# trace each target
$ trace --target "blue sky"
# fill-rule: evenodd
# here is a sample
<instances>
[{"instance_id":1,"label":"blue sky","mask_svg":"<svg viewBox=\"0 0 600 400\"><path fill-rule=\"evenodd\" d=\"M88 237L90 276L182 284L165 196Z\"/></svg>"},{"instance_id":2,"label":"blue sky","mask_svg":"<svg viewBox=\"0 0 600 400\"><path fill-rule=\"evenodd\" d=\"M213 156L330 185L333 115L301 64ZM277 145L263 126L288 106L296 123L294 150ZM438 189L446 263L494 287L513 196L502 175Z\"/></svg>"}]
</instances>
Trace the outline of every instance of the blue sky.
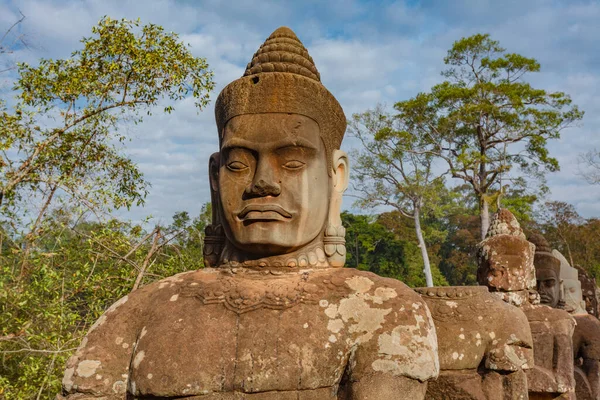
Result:
<instances>
[{"instance_id":1,"label":"blue sky","mask_svg":"<svg viewBox=\"0 0 600 400\"><path fill-rule=\"evenodd\" d=\"M235 0L178 1L170 0L104 0L82 1L0 0L0 32L15 21L20 9L27 17L22 27L35 47L15 54L19 59L34 63L41 57L52 58L67 57L79 45L79 41L104 14L116 18L141 19L142 23L152 22L178 33L195 55L205 57L214 73L217 87L212 96L213 100L224 85L241 76L246 64L260 44L279 26L286 25L294 30L312 55L324 83L342 104L347 116L371 108L379 102L391 105L397 101L407 99L441 81L442 60L454 40L476 33L488 33L510 51L536 58L542 64L542 72L531 76L530 82L538 87L553 91L566 91L586 113L581 124L564 132L562 138L549 144L551 154L559 159L561 171L547 176L551 192L548 199L572 202L585 217L600 216L600 187L590 185L577 175L579 153L595 147L600 148L600 70L600 1L509 0L397 1L307 0L303 1ZM218 148L212 103L198 116L191 100L184 100L175 105L176 110L170 115L155 115L140 126L128 128L133 139L124 150L137 162L152 186L145 209L134 209L126 215L135 220L151 214L159 221L168 222L175 211L185 210L194 216L210 198L207 180L208 156ZM353 141L345 141L343 148L348 151ZM347 198L344 205L350 208L352 200Z\"/></svg>"}]
</instances>

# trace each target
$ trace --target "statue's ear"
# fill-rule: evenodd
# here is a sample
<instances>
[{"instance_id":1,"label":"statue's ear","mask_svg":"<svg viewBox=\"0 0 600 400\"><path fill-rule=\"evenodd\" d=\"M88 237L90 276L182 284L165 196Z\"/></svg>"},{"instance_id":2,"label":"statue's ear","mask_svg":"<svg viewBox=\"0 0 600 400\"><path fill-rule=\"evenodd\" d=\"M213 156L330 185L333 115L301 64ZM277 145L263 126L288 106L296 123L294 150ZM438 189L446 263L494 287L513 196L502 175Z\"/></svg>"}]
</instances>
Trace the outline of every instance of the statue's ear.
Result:
<instances>
[{"instance_id":1,"label":"statue's ear","mask_svg":"<svg viewBox=\"0 0 600 400\"><path fill-rule=\"evenodd\" d=\"M334 170L332 175L333 189L331 194L329 210L328 221L324 236L324 249L328 258L329 264L333 267L343 267L346 259L345 232L340 216L342 200L342 195L348 186L349 182L349 173L348 158L345 152L340 150L335 150L332 155L333 156L332 165Z\"/></svg>"},{"instance_id":2,"label":"statue's ear","mask_svg":"<svg viewBox=\"0 0 600 400\"><path fill-rule=\"evenodd\" d=\"M209 174L212 210L212 223L206 226L205 230L204 245L203 249L204 261L205 266L210 267L214 267L218 265L225 240L223 229L221 223L221 213L220 200L218 190L218 177L220 162L220 153L213 153L209 160Z\"/></svg>"},{"instance_id":3,"label":"statue's ear","mask_svg":"<svg viewBox=\"0 0 600 400\"><path fill-rule=\"evenodd\" d=\"M344 192L347 188L349 183L349 167L347 154L341 150L335 150L333 153L333 161L332 165L334 170L334 174L333 178L334 182L334 190L340 194Z\"/></svg>"},{"instance_id":4,"label":"statue's ear","mask_svg":"<svg viewBox=\"0 0 600 400\"><path fill-rule=\"evenodd\" d=\"M211 193L218 193L218 176L220 164L220 153L216 152L211 155L209 161L209 174Z\"/></svg>"}]
</instances>

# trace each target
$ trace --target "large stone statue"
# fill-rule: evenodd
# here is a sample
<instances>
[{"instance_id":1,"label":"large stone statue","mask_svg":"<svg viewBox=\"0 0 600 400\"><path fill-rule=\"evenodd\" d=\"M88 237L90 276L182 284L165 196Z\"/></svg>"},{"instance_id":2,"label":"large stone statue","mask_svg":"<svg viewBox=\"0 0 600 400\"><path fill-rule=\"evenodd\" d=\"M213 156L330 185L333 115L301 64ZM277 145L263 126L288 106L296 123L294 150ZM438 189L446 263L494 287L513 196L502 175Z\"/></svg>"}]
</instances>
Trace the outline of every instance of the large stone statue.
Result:
<instances>
[{"instance_id":1,"label":"large stone statue","mask_svg":"<svg viewBox=\"0 0 600 400\"><path fill-rule=\"evenodd\" d=\"M565 311L539 305L539 294L535 291L537 269L534 265L538 255L535 245L527 241L517 219L506 209L500 209L493 217L485 240L478 245L478 280L481 285L487 286L492 294L523 311L527 318L533 339L534 359L534 367L526 370L529 399L574 398L574 385L571 338L575 322ZM555 283L559 283L557 274Z\"/></svg>"},{"instance_id":2,"label":"large stone statue","mask_svg":"<svg viewBox=\"0 0 600 400\"><path fill-rule=\"evenodd\" d=\"M387 399L397 398L424 399L428 379L439 375L436 335L428 308L419 295L397 280L378 277L371 273L342 268L345 256L344 233L339 214L342 193L348 184L347 156L339 149L347 122L339 103L323 85L309 53L291 30L284 27L277 29L255 54L242 77L226 86L217 99L215 111L221 151L211 156L209 170L213 204L213 223L207 230L205 261L210 268L180 274L136 290L110 307L90 330L74 356L69 360L63 382L63 395L68 399L233 399L268 400Z\"/></svg>"},{"instance_id":3,"label":"large stone statue","mask_svg":"<svg viewBox=\"0 0 600 400\"><path fill-rule=\"evenodd\" d=\"M574 318L577 324L574 331L573 340L574 360L575 364L576 396L578 400L600 399L600 321L595 317L587 313L582 295L581 284L578 278L578 270L570 266L565 257L558 250L553 250L553 254L560 260L560 277L563 283L564 291L565 308Z\"/></svg>"},{"instance_id":4,"label":"large stone statue","mask_svg":"<svg viewBox=\"0 0 600 400\"><path fill-rule=\"evenodd\" d=\"M433 316L439 342L440 375L438 379L429 383L426 398L432 400L463 399L482 400L527 399L528 389L524 370L533 366L533 343L527 319L522 311L503 302L489 293L487 288L482 286L465 286L463 287L448 287L418 288L417 290L426 301Z\"/></svg>"}]
</instances>

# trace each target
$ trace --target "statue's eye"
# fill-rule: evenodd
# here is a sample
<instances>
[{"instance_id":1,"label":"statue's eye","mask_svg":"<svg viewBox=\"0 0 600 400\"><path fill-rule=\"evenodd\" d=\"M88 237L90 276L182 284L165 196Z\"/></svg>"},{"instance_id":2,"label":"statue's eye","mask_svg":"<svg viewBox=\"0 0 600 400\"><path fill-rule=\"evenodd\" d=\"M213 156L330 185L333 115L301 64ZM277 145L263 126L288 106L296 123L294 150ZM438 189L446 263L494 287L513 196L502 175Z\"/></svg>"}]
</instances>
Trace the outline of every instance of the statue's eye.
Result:
<instances>
[{"instance_id":1,"label":"statue's eye","mask_svg":"<svg viewBox=\"0 0 600 400\"><path fill-rule=\"evenodd\" d=\"M302 162L297 160L291 160L282 165L287 169L294 170L302 168L302 167L306 164Z\"/></svg>"},{"instance_id":2,"label":"statue's eye","mask_svg":"<svg viewBox=\"0 0 600 400\"><path fill-rule=\"evenodd\" d=\"M248 167L247 165L239 161L234 161L227 164L227 168L233 171L241 171L247 169Z\"/></svg>"}]
</instances>

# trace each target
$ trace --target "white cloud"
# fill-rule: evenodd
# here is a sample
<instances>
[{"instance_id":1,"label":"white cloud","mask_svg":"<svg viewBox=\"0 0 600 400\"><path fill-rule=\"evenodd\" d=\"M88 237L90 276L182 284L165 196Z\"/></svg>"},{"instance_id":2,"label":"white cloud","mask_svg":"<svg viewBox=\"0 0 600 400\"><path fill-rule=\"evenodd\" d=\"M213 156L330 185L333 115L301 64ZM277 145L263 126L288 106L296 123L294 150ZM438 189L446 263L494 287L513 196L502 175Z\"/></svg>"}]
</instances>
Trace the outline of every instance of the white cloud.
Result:
<instances>
[{"instance_id":1,"label":"white cloud","mask_svg":"<svg viewBox=\"0 0 600 400\"><path fill-rule=\"evenodd\" d=\"M562 171L548 176L554 199L573 202L585 216L600 215L598 203L600 188L591 187L577 176L577 155L591 146L600 146L600 96L597 91L600 81L600 54L597 43L600 32L600 3L574 1L560 4L543 0L523 2L514 0L496 1L460 0L449 2L424 0L420 2L390 1L378 6L356 0L316 1L233 1L207 0L200 3L195 1L155 0L142 3L132 0L46 1L36 0L0 1L0 28L11 22L20 8L27 17L25 28L37 48L16 54L31 63L40 57L67 57L102 16L133 19L140 17L143 23L152 22L179 33L182 40L190 44L192 53L206 58L215 74L216 88L211 97L213 101L222 87L243 74L245 66L264 39L279 25L288 25L294 29L313 57L324 83L339 100L348 116L372 107L379 101L392 106L396 101L407 99L441 81L442 60L454 40L478 32L488 32L507 49L540 60L543 72L532 77L532 84L552 91L560 90L571 94L575 103L586 111L584 125L565 131L561 140L550 144L551 153L561 159ZM141 125L128 128L133 138L125 149L140 166L153 186L144 209L136 209L127 215L138 220L149 213L168 220L175 211L186 210L193 215L210 199L207 178L208 156L217 149L217 136L213 113L214 101L198 116L192 99L177 102L175 112L169 116L158 112ZM343 146L347 149L353 142L348 139ZM343 202L348 207L353 200Z\"/></svg>"}]
</instances>

